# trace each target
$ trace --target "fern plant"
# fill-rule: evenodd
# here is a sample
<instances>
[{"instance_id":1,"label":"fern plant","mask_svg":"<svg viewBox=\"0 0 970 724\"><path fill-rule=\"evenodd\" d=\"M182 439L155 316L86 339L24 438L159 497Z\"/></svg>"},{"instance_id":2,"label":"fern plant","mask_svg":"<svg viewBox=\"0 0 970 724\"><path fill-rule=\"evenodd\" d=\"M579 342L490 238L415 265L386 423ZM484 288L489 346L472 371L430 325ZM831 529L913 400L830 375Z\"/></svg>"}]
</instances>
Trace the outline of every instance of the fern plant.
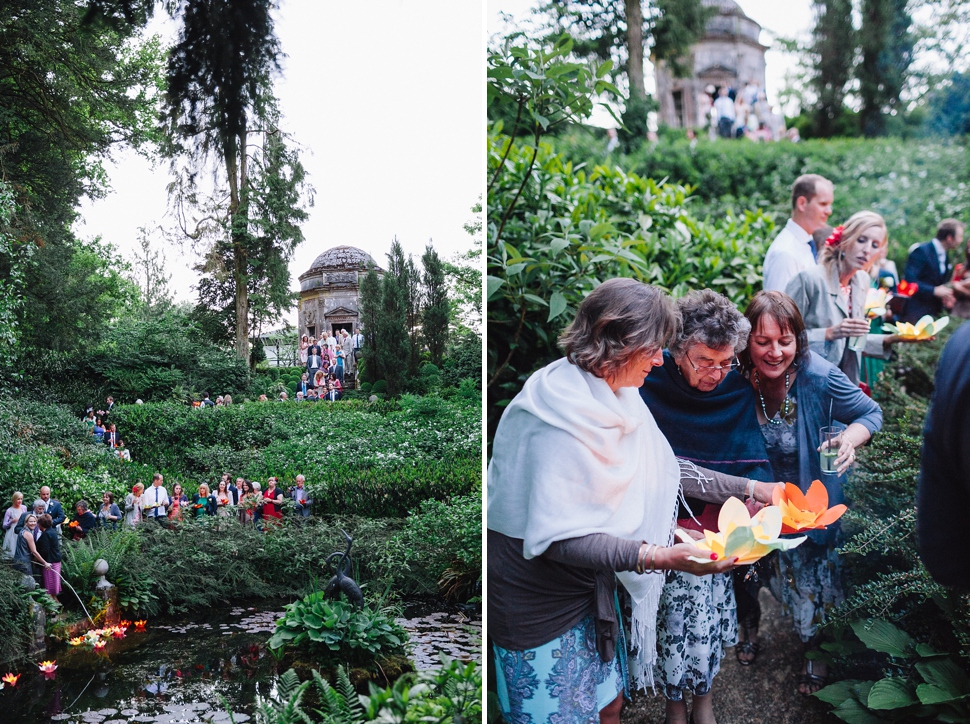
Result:
<instances>
[{"instance_id":1,"label":"fern plant","mask_svg":"<svg viewBox=\"0 0 970 724\"><path fill-rule=\"evenodd\" d=\"M277 693L280 700L268 699L261 700L256 709L256 724L315 724L302 709L302 699L311 681L301 682L293 669L289 669L279 677L277 684Z\"/></svg>"}]
</instances>

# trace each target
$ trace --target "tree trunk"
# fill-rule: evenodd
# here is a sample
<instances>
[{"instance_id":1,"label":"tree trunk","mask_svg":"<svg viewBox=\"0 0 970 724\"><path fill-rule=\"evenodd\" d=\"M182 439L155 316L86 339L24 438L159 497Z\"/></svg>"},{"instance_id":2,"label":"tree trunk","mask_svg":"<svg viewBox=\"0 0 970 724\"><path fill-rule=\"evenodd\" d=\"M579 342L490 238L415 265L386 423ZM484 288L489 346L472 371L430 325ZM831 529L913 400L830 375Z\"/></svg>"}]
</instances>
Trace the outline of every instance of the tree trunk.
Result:
<instances>
[{"instance_id":1,"label":"tree trunk","mask_svg":"<svg viewBox=\"0 0 970 724\"><path fill-rule=\"evenodd\" d=\"M238 356L249 364L250 360L248 280L248 246L246 237L248 233L248 195L247 132L243 130L240 137L237 152L239 159L239 207L233 231L235 292L236 296L236 351Z\"/></svg>"},{"instance_id":2,"label":"tree trunk","mask_svg":"<svg viewBox=\"0 0 970 724\"><path fill-rule=\"evenodd\" d=\"M646 95L643 67L644 57L643 16L641 4L641 0L624 0L627 31L627 41L628 59L627 72L630 89L630 96L640 99L646 99Z\"/></svg>"}]
</instances>

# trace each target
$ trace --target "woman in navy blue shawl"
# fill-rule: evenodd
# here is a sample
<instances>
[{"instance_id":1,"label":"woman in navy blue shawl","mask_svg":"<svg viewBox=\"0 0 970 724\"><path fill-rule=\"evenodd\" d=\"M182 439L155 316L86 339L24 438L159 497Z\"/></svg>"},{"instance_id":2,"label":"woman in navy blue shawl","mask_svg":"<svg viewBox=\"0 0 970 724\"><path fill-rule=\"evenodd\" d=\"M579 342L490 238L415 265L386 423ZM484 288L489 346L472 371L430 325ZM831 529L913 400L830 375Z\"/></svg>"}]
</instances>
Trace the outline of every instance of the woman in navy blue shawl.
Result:
<instances>
[{"instance_id":1,"label":"woman in navy blue shawl","mask_svg":"<svg viewBox=\"0 0 970 724\"><path fill-rule=\"evenodd\" d=\"M746 346L750 325L727 298L707 290L692 292L677 301L683 318L682 331L664 354L664 365L654 368L639 391L677 457L707 468L768 483L773 477L755 412L753 387L731 366L736 354ZM673 722L687 719L683 691L691 691L698 720L714 718L709 692L725 646L733 646L738 637L738 617L752 639L756 634L760 613L757 576L747 576L750 567L737 568L733 592L730 574L701 578L669 574L661 602L658 625L659 660L656 675L667 699L667 720ZM677 517L679 527L716 530L719 505L687 498L696 523L682 505ZM738 646L739 661L746 665L756 656L757 646L748 638ZM710 709L710 717L702 716L698 707Z\"/></svg>"}]
</instances>

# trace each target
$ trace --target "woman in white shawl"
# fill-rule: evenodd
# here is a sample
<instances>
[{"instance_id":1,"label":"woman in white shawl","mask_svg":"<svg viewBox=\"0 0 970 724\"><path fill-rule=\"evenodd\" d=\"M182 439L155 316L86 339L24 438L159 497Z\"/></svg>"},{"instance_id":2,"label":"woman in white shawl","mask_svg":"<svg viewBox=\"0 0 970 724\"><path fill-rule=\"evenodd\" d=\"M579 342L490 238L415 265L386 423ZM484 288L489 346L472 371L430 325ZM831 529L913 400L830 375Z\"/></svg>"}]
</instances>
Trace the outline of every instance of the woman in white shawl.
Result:
<instances>
[{"instance_id":1,"label":"woman in white shawl","mask_svg":"<svg viewBox=\"0 0 970 724\"><path fill-rule=\"evenodd\" d=\"M700 575L730 570L736 558L702 564L688 559L704 553L690 544L671 545L678 490L710 502L723 502L731 494L769 500L772 486L680 464L636 391L652 367L662 363L661 350L680 324L677 312L663 292L629 278L605 281L585 299L560 341L567 356L534 373L505 411L496 431L488 474L488 621L495 656L497 695L506 720L513 724L554 720L560 724L618 722L628 678L626 646L618 620L615 578L620 578L633 603L630 673L640 687L652 685L656 648L656 617L663 580L661 570L682 570Z\"/></svg>"}]
</instances>

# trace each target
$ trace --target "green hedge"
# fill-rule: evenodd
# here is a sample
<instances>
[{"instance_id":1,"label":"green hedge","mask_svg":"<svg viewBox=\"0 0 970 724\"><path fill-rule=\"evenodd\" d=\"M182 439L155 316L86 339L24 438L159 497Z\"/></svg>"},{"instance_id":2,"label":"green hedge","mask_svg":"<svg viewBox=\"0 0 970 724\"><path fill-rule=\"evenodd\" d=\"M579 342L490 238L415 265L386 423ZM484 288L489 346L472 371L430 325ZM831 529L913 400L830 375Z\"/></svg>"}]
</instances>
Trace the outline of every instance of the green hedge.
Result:
<instances>
[{"instance_id":1,"label":"green hedge","mask_svg":"<svg viewBox=\"0 0 970 724\"><path fill-rule=\"evenodd\" d=\"M607 163L648 178L689 185L694 188L693 214L700 218L762 210L779 225L789 216L791 183L802 173L818 173L832 180L836 187L832 225L841 223L858 210L873 210L886 218L890 236L890 256L900 263L905 261L906 251L912 243L925 241L933 237L938 222L946 217L966 218L970 207L966 148L960 140L948 142L891 138L816 140L762 144L745 141L731 142L700 140L692 146L686 139L665 139L657 143L646 143L626 155L620 153L606 154L606 141L583 129L577 129L555 140L555 149L573 164Z\"/></svg>"},{"instance_id":2,"label":"green hedge","mask_svg":"<svg viewBox=\"0 0 970 724\"><path fill-rule=\"evenodd\" d=\"M202 481L212 486L224 472L263 482L271 475L279 476L284 487L293 483L296 474L305 474L318 513L352 514L373 517L404 516L424 499L443 500L475 490L481 483L481 410L479 400L456 395L449 399L405 396L400 401L352 402L336 405L307 405L279 402L235 404L229 407L202 409L171 403L119 406L111 416L134 459L129 463L121 462L102 445L95 444L80 421L66 407L22 401L0 401L0 499L8 500L15 488L31 500L42 485L49 485L66 507L83 497L95 503L106 489L122 499L136 482L150 485L153 472L163 472L168 490L177 481L191 494Z\"/></svg>"}]
</instances>

